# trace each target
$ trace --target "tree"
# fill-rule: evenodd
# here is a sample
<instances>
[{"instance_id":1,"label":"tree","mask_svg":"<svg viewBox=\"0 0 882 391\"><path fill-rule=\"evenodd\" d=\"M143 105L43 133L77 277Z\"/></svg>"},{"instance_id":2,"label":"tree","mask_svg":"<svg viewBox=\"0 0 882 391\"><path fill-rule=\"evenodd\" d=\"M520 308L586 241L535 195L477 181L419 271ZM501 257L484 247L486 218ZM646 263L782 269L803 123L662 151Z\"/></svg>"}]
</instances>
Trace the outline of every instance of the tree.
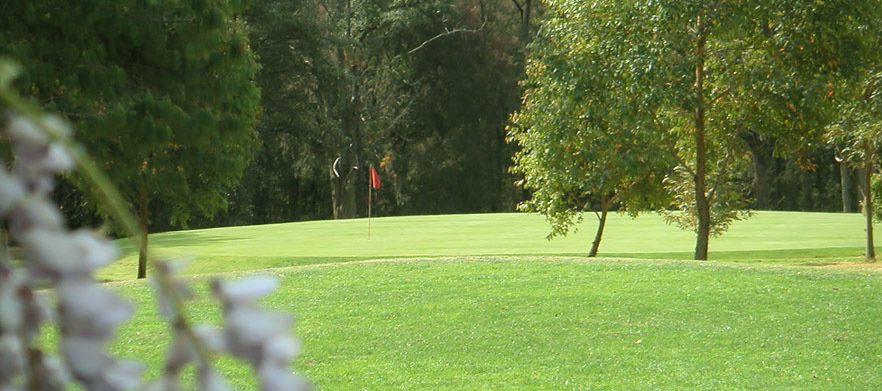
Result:
<instances>
[{"instance_id":1,"label":"tree","mask_svg":"<svg viewBox=\"0 0 882 391\"><path fill-rule=\"evenodd\" d=\"M657 140L665 135L656 127L644 128L634 118L640 114L634 96L619 93L628 81L609 71L603 49L590 46L594 36L580 34L578 21L558 8L552 8L540 34L533 43L528 53L530 60L525 81L524 106L513 117L508 137L521 148L515 153L513 171L524 176L519 183L531 192L531 199L522 203L519 209L544 214L552 227L549 238L566 234L573 226L582 221L584 212L599 208L597 229L588 257L597 255L608 213L614 207L635 217L641 211L658 207L665 198L662 183L670 155ZM568 48L567 55L561 55L559 48Z\"/></svg>"},{"instance_id":2,"label":"tree","mask_svg":"<svg viewBox=\"0 0 882 391\"><path fill-rule=\"evenodd\" d=\"M829 142L839 148L844 160L855 166L860 174L859 184L865 221L866 242L865 255L867 261L872 262L876 260L873 233L873 220L877 213L874 207L874 193L878 194L879 182L872 180L879 170L879 155L882 139L882 73L873 73L856 88L851 89L851 95L848 88L839 89L842 102L841 117L830 125L827 135Z\"/></svg>"},{"instance_id":3,"label":"tree","mask_svg":"<svg viewBox=\"0 0 882 391\"><path fill-rule=\"evenodd\" d=\"M20 1L7 2L2 6L0 51L24 64L27 71L17 85L33 99L75 121L86 148L108 171L129 202L137 208L143 235L138 277L146 276L146 237L151 202L172 204L171 222L184 227L193 214L211 215L226 206L225 190L237 182L251 156L255 143L253 125L259 110L259 92L253 81L257 66L239 16L246 5L242 1L210 2L200 0L155 2L103 0L57 1L36 2ZM89 184L78 182L84 189Z\"/></svg>"},{"instance_id":4,"label":"tree","mask_svg":"<svg viewBox=\"0 0 882 391\"><path fill-rule=\"evenodd\" d=\"M338 144L338 134L334 130L341 126L334 110L343 76L332 59L334 49L329 22L322 17L314 1L255 0L244 13L253 52L260 58L261 69L257 74L256 81L261 90L262 115L256 128L260 142L259 149L240 186L231 192L235 197L230 209L235 213L226 224L258 224L330 217L332 213L329 198L328 163L337 156L331 146Z\"/></svg>"},{"instance_id":5,"label":"tree","mask_svg":"<svg viewBox=\"0 0 882 391\"><path fill-rule=\"evenodd\" d=\"M340 124L336 148L343 170L375 162L389 185L380 190L378 209L388 214L499 211L513 204L514 187L506 171L511 150L504 140L504 126L510 112L516 107L519 94L517 83L521 70L513 55L520 49L516 36L521 26L509 1L439 0L420 2L391 0L387 1L324 1L321 7L334 23L339 50L333 55L343 76L335 111ZM367 181L363 170L350 174L343 171L335 182L338 216L354 216L365 210Z\"/></svg>"},{"instance_id":6,"label":"tree","mask_svg":"<svg viewBox=\"0 0 882 391\"><path fill-rule=\"evenodd\" d=\"M627 82L611 93L635 97L642 105L636 118L646 122L643 127L659 126L668 134L669 147L677 162L665 180L674 197L673 210L666 213L669 221L696 232L695 259L707 259L709 237L724 231L732 221L744 217L746 182L743 178L749 157L740 134L751 132L789 141L785 145L799 148L819 139L823 115L821 110L831 76L849 68L855 61L848 57L848 47L860 44L861 30L852 31L861 20L859 2L829 4L823 1L750 4L746 1L598 2L591 5L573 1L549 2L561 13L576 20L581 34L591 38L590 45L604 53L608 71Z\"/></svg>"}]
</instances>

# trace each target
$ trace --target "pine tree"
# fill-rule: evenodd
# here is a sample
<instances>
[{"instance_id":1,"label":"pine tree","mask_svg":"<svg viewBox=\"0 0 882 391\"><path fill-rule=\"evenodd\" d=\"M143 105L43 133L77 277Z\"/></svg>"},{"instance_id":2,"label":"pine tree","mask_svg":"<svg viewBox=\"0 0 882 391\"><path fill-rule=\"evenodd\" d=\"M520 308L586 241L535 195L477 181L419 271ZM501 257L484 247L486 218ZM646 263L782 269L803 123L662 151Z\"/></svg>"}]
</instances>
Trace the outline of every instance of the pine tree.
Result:
<instances>
[{"instance_id":1,"label":"pine tree","mask_svg":"<svg viewBox=\"0 0 882 391\"><path fill-rule=\"evenodd\" d=\"M258 67L239 16L246 6L244 1L202 0L49 0L37 2L12 0L0 6L0 54L21 62L26 71L18 83L18 89L52 111L61 113L74 122L79 131L78 137L113 179L139 213L144 238L137 277L146 276L146 235L151 202L170 205L172 223L185 227L193 213L211 215L226 206L225 189L237 183L254 150L255 138L253 127L259 111L259 91L253 80Z\"/></svg>"}]
</instances>

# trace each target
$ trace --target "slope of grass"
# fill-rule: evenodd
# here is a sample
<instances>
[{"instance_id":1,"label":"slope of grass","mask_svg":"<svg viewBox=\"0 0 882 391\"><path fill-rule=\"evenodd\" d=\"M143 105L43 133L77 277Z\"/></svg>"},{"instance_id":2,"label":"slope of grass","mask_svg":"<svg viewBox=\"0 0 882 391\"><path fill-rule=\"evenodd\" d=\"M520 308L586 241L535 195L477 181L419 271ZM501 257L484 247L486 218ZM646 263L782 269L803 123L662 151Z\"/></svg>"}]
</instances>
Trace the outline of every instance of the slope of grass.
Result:
<instances>
[{"instance_id":1,"label":"slope of grass","mask_svg":"<svg viewBox=\"0 0 882 391\"><path fill-rule=\"evenodd\" d=\"M507 258L442 258L304 266L272 270L283 281L280 290L265 302L268 306L298 315L296 330L305 347L295 367L321 390L487 390L677 389L688 390L756 389L846 390L882 388L882 374L876 366L882 358L882 281L877 270L640 260L590 260L556 257L515 257ZM125 328L116 349L124 356L157 361L168 329L147 309ZM116 284L121 291L150 308L149 289L139 281ZM239 386L250 390L247 368L225 361L222 371ZM213 322L218 312L204 302L194 308L196 318Z\"/></svg>"},{"instance_id":2,"label":"slope of grass","mask_svg":"<svg viewBox=\"0 0 882 391\"><path fill-rule=\"evenodd\" d=\"M585 255L592 241L596 221L588 214L578 233L549 241L545 239L549 227L541 216L516 213L505 214L488 214L400 217L306 222L171 232L151 235L151 248L159 253L193 257L190 273L212 273L364 259L400 257L510 255ZM859 260L862 253L863 237L862 217L857 214L778 212L757 212L751 219L735 223L722 237L711 239L710 259L741 261L815 262L819 260ZM693 234L665 224L658 215L644 215L634 219L619 215L611 215L600 249L600 256L681 259L691 258L694 241ZM113 280L128 279L134 274L136 258L129 257L105 269L100 277Z\"/></svg>"}]
</instances>

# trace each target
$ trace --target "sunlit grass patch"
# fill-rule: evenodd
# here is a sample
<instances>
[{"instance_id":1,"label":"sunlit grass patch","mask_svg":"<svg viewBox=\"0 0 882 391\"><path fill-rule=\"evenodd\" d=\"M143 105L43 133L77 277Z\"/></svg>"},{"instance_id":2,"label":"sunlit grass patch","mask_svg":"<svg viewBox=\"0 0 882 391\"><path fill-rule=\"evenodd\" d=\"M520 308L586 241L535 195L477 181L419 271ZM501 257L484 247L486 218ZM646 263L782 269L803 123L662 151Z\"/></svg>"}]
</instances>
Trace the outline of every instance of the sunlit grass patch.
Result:
<instances>
[{"instance_id":1,"label":"sunlit grass patch","mask_svg":"<svg viewBox=\"0 0 882 391\"><path fill-rule=\"evenodd\" d=\"M431 389L435 390L538 389L876 389L882 382L875 365L882 357L882 309L877 299L882 293L881 274L876 270L639 260L587 260L567 258L510 257L423 259L302 266L264 271L281 277L282 288L265 302L272 308L294 313L299 320L295 329L305 348L295 367L321 389ZM165 333L154 315L142 312L124 331L119 352L148 359L161 353L155 334ZM119 289L143 302L149 288L139 283L124 283ZM243 378L248 369L225 362L222 369L234 380ZM209 321L216 317L207 300L193 316Z\"/></svg>"}]
</instances>

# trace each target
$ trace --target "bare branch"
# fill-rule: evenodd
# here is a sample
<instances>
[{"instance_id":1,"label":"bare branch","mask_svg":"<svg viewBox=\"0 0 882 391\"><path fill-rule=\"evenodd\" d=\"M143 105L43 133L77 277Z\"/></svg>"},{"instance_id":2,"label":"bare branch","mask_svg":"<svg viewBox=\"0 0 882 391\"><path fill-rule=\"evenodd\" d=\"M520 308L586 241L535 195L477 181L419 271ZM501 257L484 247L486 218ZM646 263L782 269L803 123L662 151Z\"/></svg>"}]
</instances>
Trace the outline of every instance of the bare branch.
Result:
<instances>
[{"instance_id":1,"label":"bare branch","mask_svg":"<svg viewBox=\"0 0 882 391\"><path fill-rule=\"evenodd\" d=\"M429 44L434 41L454 34L461 33L476 33L484 29L486 22L486 20L479 28L475 29L461 29L445 30L445 32L439 34L425 41L418 46L408 52L408 54L412 54L422 49Z\"/></svg>"},{"instance_id":2,"label":"bare branch","mask_svg":"<svg viewBox=\"0 0 882 391\"><path fill-rule=\"evenodd\" d=\"M524 10L521 4L516 0L512 0L512 1L518 9L523 16Z\"/></svg>"}]
</instances>

